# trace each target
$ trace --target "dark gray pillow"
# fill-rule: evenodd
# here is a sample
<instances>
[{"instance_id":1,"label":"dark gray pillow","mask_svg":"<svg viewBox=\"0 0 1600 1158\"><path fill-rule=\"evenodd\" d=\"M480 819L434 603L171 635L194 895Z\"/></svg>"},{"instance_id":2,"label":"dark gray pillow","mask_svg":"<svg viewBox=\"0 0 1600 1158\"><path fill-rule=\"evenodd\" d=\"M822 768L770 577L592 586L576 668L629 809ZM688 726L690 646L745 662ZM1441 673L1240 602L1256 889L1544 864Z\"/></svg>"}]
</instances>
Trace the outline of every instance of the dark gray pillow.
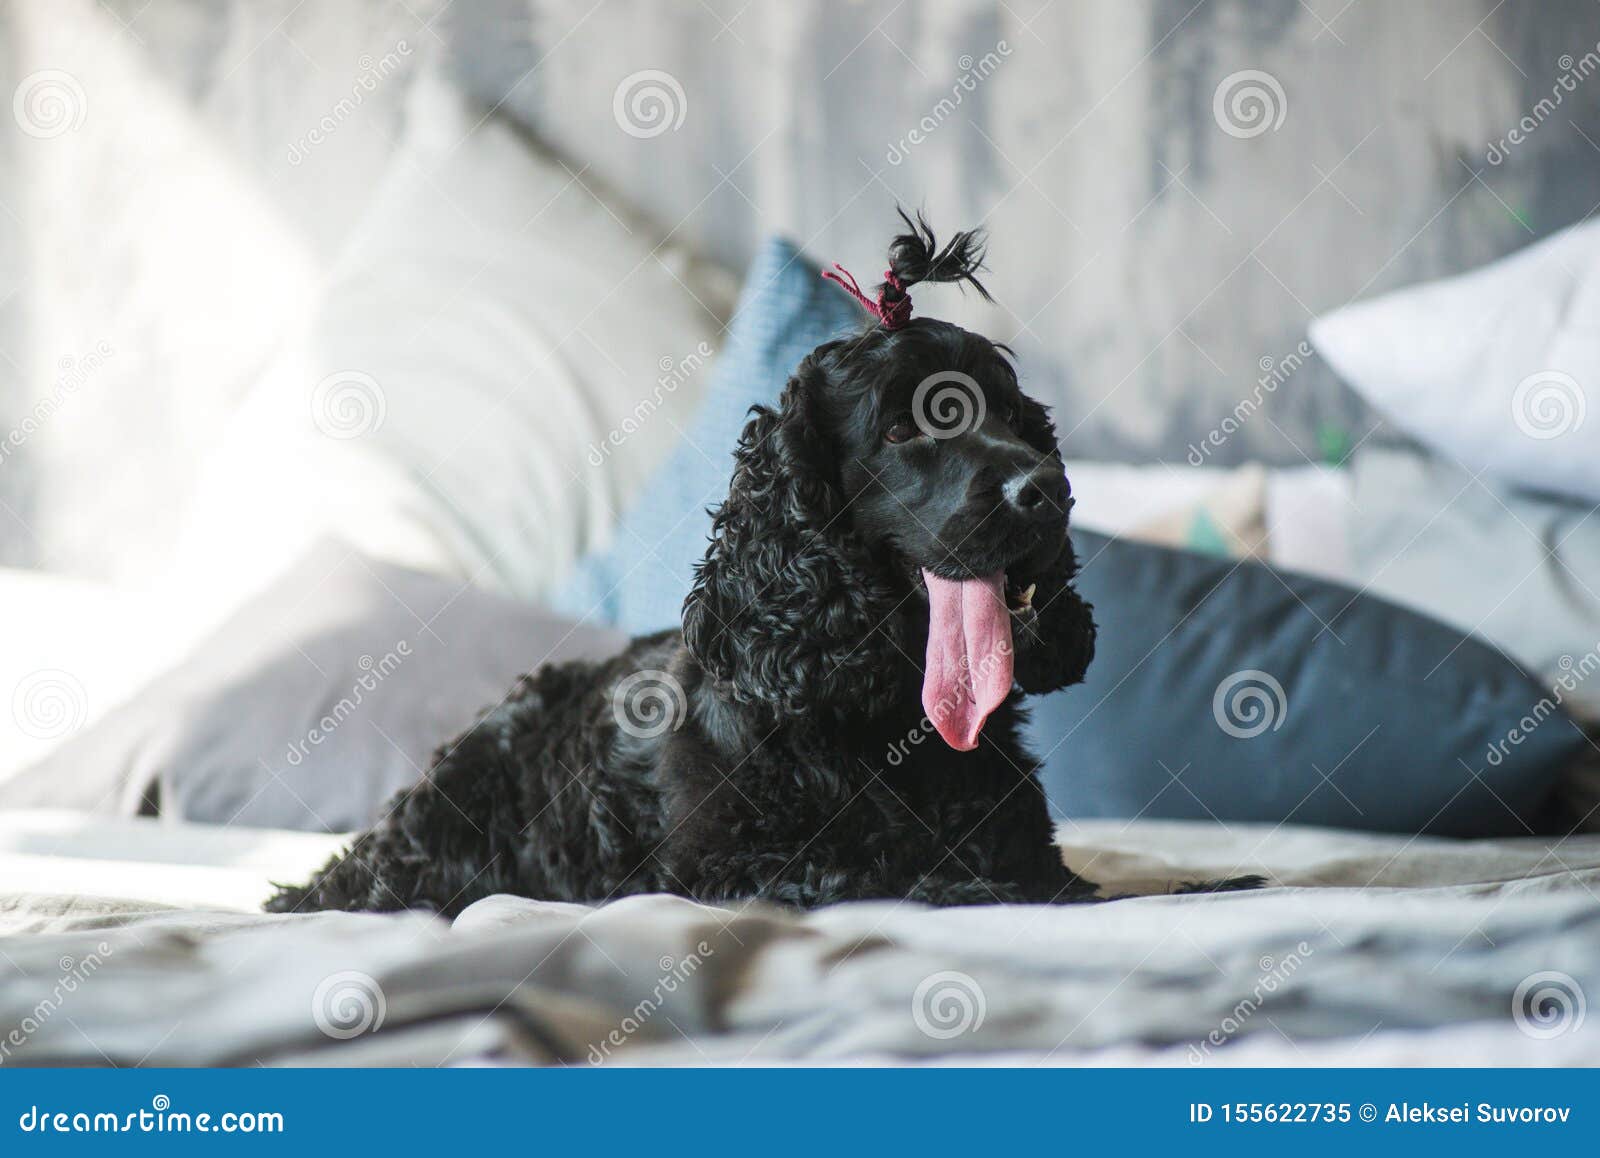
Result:
<instances>
[{"instance_id":1,"label":"dark gray pillow","mask_svg":"<svg viewBox=\"0 0 1600 1158\"><path fill-rule=\"evenodd\" d=\"M330 831L353 830L370 824L389 795L419 779L431 753L504 695L516 676L549 661L612 654L624 637L450 580L367 559L340 544L322 544L233 617L187 659L112 713L0 787L0 807L57 807L126 814L146 810L198 822Z\"/></svg>"},{"instance_id":2,"label":"dark gray pillow","mask_svg":"<svg viewBox=\"0 0 1600 1158\"><path fill-rule=\"evenodd\" d=\"M1486 643L1432 619L1337 584L1239 562L1075 531L1073 540L1083 562L1079 589L1094 605L1099 630L1096 656L1084 684L1035 702L1029 738L1046 761L1044 777L1053 808L1070 817L1154 817L1251 821L1454 835L1524 835L1542 826L1554 786L1586 742L1577 726L1543 689Z\"/></svg>"}]
</instances>

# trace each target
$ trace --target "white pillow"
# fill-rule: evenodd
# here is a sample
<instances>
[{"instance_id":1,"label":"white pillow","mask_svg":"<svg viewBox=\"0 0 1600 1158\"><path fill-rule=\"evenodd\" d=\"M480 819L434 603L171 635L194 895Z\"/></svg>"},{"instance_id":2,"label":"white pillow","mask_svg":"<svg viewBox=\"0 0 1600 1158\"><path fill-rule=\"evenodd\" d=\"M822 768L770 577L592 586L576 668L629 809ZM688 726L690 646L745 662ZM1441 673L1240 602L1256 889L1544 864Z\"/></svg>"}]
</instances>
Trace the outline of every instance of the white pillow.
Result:
<instances>
[{"instance_id":1,"label":"white pillow","mask_svg":"<svg viewBox=\"0 0 1600 1158\"><path fill-rule=\"evenodd\" d=\"M1319 351L1352 387L1404 431L1475 472L1485 470L1512 483L1600 501L1600 414L1587 415L1591 401L1600 407L1600 224L1599 220L1570 228L1514 255L1469 274L1405 290L1342 309L1311 323L1310 334Z\"/></svg>"},{"instance_id":2,"label":"white pillow","mask_svg":"<svg viewBox=\"0 0 1600 1158\"><path fill-rule=\"evenodd\" d=\"M518 596L539 596L609 531L617 510L635 494L675 440L684 415L692 412L719 321L700 275L637 223L626 222L589 192L592 181L537 151L502 119L485 116L441 78L424 73L409 96L407 136L332 277L309 328L257 385L216 453L188 528L180 568L197 585L229 603L258 587L322 535L337 537L380 559L463 577Z\"/></svg>"}]
</instances>

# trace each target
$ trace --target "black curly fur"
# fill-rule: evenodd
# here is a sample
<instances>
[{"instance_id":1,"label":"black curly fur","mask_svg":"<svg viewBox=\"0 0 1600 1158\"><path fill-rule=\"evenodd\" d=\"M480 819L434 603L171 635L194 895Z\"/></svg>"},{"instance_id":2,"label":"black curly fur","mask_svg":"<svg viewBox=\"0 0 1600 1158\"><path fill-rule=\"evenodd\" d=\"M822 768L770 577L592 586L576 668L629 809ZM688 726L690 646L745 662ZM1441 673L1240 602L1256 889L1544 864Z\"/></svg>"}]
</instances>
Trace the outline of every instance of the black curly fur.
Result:
<instances>
[{"instance_id":1,"label":"black curly fur","mask_svg":"<svg viewBox=\"0 0 1600 1158\"><path fill-rule=\"evenodd\" d=\"M504 701L436 754L425 780L392 801L386 816L304 886L283 888L270 910L431 908L449 914L493 892L577 901L662 890L711 901L753 897L806 907L854 898L904 898L940 904L1085 900L1095 888L1062 864L1034 763L1020 737L1021 697L1078 683L1095 651L1091 609L1072 588L1076 564L1066 530L1071 501L1047 411L1020 391L1008 360L992 342L947 323L921 317L893 333L880 327L819 347L798 366L776 409L755 407L736 449L733 477L677 631L641 638L609 662L554 665L522 678ZM930 730L919 699L929 614L921 567L953 579L1005 570L1014 587L1035 583L1034 612L1014 616L1014 688L969 753L952 749ZM984 423L954 439L899 438L912 389L929 374L957 369L983 386ZM907 280L975 280L982 241L967 233L940 251L922 223L895 242L893 262ZM640 728L615 701L647 671L666 691L670 719ZM1019 474L1036 481L1051 510L1023 510L1002 492Z\"/></svg>"}]
</instances>

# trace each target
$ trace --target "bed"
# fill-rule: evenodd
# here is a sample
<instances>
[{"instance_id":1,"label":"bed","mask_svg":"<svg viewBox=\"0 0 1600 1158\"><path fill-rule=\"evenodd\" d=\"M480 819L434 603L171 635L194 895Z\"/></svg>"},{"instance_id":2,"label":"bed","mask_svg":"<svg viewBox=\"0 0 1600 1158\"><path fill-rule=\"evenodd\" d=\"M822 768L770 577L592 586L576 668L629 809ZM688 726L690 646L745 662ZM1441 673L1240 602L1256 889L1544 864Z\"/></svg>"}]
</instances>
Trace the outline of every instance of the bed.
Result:
<instances>
[{"instance_id":1,"label":"bed","mask_svg":"<svg viewBox=\"0 0 1600 1158\"><path fill-rule=\"evenodd\" d=\"M39 812L13 812L0 825L0 1056L16 1064L484 1065L719 1064L1207 1065L1600 1064L1600 1040L1584 998L1600 987L1600 836L1467 842L1343 833L1306 827L1103 821L1062 827L1064 856L1125 899L1096 905L935 910L912 904L854 903L802 915L764 907L714 908L667 896L631 897L596 907L491 896L448 923L424 914L265 916L254 909L272 880L300 876L339 845L341 837ZM1182 881L1248 870L1268 875L1271 886L1253 894L1175 894Z\"/></svg>"}]
</instances>

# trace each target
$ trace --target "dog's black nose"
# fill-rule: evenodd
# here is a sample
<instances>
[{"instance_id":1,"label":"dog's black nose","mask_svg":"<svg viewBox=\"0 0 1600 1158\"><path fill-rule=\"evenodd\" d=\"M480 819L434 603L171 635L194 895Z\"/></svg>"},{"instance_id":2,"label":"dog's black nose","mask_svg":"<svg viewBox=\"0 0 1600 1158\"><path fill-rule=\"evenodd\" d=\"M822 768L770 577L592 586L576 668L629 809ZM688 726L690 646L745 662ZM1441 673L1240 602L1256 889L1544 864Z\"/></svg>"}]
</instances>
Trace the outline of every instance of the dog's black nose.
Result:
<instances>
[{"instance_id":1,"label":"dog's black nose","mask_svg":"<svg viewBox=\"0 0 1600 1158\"><path fill-rule=\"evenodd\" d=\"M1065 504L1069 493L1067 480L1060 470L1047 463L1014 476L1004 488L1006 498L1013 507L1026 516L1043 519L1060 516L1065 513Z\"/></svg>"}]
</instances>

